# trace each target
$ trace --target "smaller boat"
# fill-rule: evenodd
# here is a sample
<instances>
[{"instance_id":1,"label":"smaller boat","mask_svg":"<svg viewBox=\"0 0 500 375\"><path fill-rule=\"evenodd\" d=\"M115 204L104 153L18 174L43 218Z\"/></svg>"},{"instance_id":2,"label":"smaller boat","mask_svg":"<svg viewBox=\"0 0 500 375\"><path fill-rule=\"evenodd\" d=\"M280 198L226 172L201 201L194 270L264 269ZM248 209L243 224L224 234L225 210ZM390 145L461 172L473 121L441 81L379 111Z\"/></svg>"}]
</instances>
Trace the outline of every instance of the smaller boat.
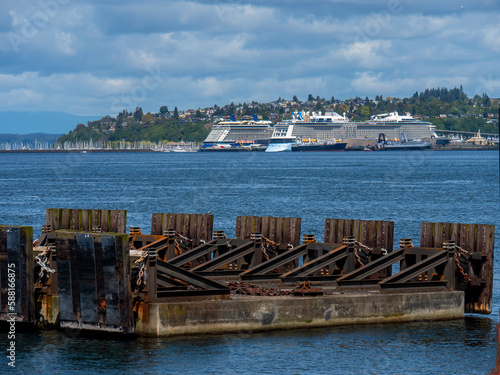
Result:
<instances>
[{"instance_id":1,"label":"smaller boat","mask_svg":"<svg viewBox=\"0 0 500 375\"><path fill-rule=\"evenodd\" d=\"M175 147L170 150L173 152L189 152L186 149L179 146Z\"/></svg>"},{"instance_id":2,"label":"smaller boat","mask_svg":"<svg viewBox=\"0 0 500 375\"><path fill-rule=\"evenodd\" d=\"M396 151L403 150L422 150L429 149L433 146L430 142L417 140L408 140L405 133L401 134L401 141L396 141L386 140L385 135L386 134L380 133L378 141L375 146L375 150L385 150L389 151L392 150Z\"/></svg>"},{"instance_id":3,"label":"smaller boat","mask_svg":"<svg viewBox=\"0 0 500 375\"><path fill-rule=\"evenodd\" d=\"M363 150L364 151L375 151L375 147L371 145L366 145Z\"/></svg>"}]
</instances>

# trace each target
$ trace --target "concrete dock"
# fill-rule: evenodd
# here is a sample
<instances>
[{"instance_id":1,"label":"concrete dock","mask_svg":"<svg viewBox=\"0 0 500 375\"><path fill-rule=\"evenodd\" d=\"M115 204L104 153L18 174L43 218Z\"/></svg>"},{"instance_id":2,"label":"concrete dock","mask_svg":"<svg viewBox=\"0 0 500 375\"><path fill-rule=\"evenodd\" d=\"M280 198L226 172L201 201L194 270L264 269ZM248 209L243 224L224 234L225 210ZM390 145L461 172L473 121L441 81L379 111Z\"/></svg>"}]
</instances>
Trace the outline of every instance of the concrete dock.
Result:
<instances>
[{"instance_id":1,"label":"concrete dock","mask_svg":"<svg viewBox=\"0 0 500 375\"><path fill-rule=\"evenodd\" d=\"M441 320L460 319L464 317L464 292L454 291L399 293L381 293L364 291L313 297L299 297L283 296L277 297L247 296L235 296L228 300L210 300L143 304L139 309L139 316L136 322L135 333L142 336L160 337L165 336L251 332L275 330L300 329L345 325L370 324L405 322L421 320Z\"/></svg>"}]
</instances>

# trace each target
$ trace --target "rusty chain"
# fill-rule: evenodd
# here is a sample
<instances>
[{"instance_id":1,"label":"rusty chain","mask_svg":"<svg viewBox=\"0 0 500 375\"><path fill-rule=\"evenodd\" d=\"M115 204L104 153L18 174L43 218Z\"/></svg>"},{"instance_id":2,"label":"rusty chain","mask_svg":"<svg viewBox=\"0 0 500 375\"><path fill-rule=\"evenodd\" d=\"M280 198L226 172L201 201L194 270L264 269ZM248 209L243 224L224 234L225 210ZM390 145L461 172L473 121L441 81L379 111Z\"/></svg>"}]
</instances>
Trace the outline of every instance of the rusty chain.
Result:
<instances>
[{"instance_id":1,"label":"rusty chain","mask_svg":"<svg viewBox=\"0 0 500 375\"><path fill-rule=\"evenodd\" d=\"M37 281L37 283L41 283L45 275L45 271L49 273L55 273L56 271L52 269L47 266L47 263L50 259L50 254L52 249L51 247L47 247L41 254L39 254L34 258L36 259L38 264L41 268L39 273L39 277Z\"/></svg>"},{"instance_id":2,"label":"rusty chain","mask_svg":"<svg viewBox=\"0 0 500 375\"><path fill-rule=\"evenodd\" d=\"M175 231L175 235L176 235L185 241L191 242L192 244L193 240L186 237L179 233L180 232Z\"/></svg>"},{"instance_id":3,"label":"rusty chain","mask_svg":"<svg viewBox=\"0 0 500 375\"><path fill-rule=\"evenodd\" d=\"M465 280L469 282L472 282L472 280L460 264L460 263L457 252L456 254L455 252L454 256L457 268L460 273L464 279ZM462 253L463 255L471 257L472 253L464 249L457 245L455 245L455 249Z\"/></svg>"},{"instance_id":4,"label":"rusty chain","mask_svg":"<svg viewBox=\"0 0 500 375\"><path fill-rule=\"evenodd\" d=\"M262 237L262 241L263 239L266 243L266 244L274 246L279 246L279 244L271 240L270 239L263 236Z\"/></svg>"},{"instance_id":5,"label":"rusty chain","mask_svg":"<svg viewBox=\"0 0 500 375\"><path fill-rule=\"evenodd\" d=\"M148 252L144 251L143 252L140 258L135 261L134 264L140 264L140 267L138 276L136 284L137 286L136 290L138 289L143 282L145 267L146 269L146 259L148 258L149 254Z\"/></svg>"},{"instance_id":6,"label":"rusty chain","mask_svg":"<svg viewBox=\"0 0 500 375\"><path fill-rule=\"evenodd\" d=\"M464 270L460 264L457 253L454 255L457 267L459 271L465 280L469 282L472 282L472 280Z\"/></svg>"},{"instance_id":7,"label":"rusty chain","mask_svg":"<svg viewBox=\"0 0 500 375\"><path fill-rule=\"evenodd\" d=\"M184 252L181 249L177 240L174 240L175 248L175 252L176 250L175 256L182 254Z\"/></svg>"},{"instance_id":8,"label":"rusty chain","mask_svg":"<svg viewBox=\"0 0 500 375\"><path fill-rule=\"evenodd\" d=\"M354 254L357 262L359 263L360 267L363 267L364 265L361 261L361 260L358 254L358 250L356 249L355 248Z\"/></svg>"},{"instance_id":9,"label":"rusty chain","mask_svg":"<svg viewBox=\"0 0 500 375\"><path fill-rule=\"evenodd\" d=\"M354 241L355 244L362 248L370 253L372 253L374 249L367 246L358 241ZM387 255L387 250L385 248L381 248L381 252L383 255Z\"/></svg>"},{"instance_id":10,"label":"rusty chain","mask_svg":"<svg viewBox=\"0 0 500 375\"><path fill-rule=\"evenodd\" d=\"M261 244L261 250L264 255L265 260L269 260L270 258L266 251L265 246L272 246L277 247L280 245L266 237L262 236L262 240L265 242Z\"/></svg>"},{"instance_id":11,"label":"rusty chain","mask_svg":"<svg viewBox=\"0 0 500 375\"><path fill-rule=\"evenodd\" d=\"M271 259L270 258L265 249L264 244L261 244L261 250L264 255L264 258L267 260Z\"/></svg>"},{"instance_id":12,"label":"rusty chain","mask_svg":"<svg viewBox=\"0 0 500 375\"><path fill-rule=\"evenodd\" d=\"M472 253L456 245L455 244L455 248L464 254L470 256L472 256Z\"/></svg>"}]
</instances>

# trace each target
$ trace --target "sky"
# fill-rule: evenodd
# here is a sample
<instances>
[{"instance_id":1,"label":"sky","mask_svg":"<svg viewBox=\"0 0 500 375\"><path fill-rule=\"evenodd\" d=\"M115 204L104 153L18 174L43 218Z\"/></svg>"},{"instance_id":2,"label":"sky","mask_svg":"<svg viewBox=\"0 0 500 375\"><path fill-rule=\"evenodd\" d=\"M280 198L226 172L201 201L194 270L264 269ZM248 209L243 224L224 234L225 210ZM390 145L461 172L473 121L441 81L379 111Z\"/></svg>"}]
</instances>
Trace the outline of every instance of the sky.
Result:
<instances>
[{"instance_id":1,"label":"sky","mask_svg":"<svg viewBox=\"0 0 500 375\"><path fill-rule=\"evenodd\" d=\"M287 0L275 1L253 0L188 1L72 0L2 0L0 4L0 111L36 111L63 112L75 115L115 115L123 109L133 110L138 105L145 111L157 112L162 105L184 109L257 101L264 102L296 96L303 101L310 94L327 98L345 99L356 96L373 98L377 95L406 97L429 88L462 86L468 95L487 93L491 97L500 97L500 0L494 0L319 0L309 1Z\"/></svg>"}]
</instances>

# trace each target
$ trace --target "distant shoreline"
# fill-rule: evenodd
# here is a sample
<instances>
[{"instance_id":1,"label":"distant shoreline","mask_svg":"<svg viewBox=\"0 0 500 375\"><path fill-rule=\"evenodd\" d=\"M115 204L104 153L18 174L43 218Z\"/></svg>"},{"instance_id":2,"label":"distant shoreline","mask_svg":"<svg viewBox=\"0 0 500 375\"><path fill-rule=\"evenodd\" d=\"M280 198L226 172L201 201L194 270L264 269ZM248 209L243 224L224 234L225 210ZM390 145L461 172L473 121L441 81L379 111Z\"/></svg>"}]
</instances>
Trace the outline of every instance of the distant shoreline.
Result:
<instances>
[{"instance_id":1,"label":"distant shoreline","mask_svg":"<svg viewBox=\"0 0 500 375\"><path fill-rule=\"evenodd\" d=\"M110 152L117 153L124 152L156 152L149 149L129 149L125 150L117 149L114 150L110 149L82 149L80 150L0 150L0 153L85 153L101 153Z\"/></svg>"},{"instance_id":2,"label":"distant shoreline","mask_svg":"<svg viewBox=\"0 0 500 375\"><path fill-rule=\"evenodd\" d=\"M125 150L115 149L94 149L90 150L88 149L84 150L83 149L79 150L0 150L0 154L3 153L124 153L128 152L141 153L160 152L148 149L129 149ZM454 146L456 147L444 146L446 147L433 148L426 150L419 150L422 151L498 151L500 146ZM346 151L352 151L356 152L363 151L363 148L346 148L345 152ZM410 150L403 150L406 151L412 151Z\"/></svg>"}]
</instances>

